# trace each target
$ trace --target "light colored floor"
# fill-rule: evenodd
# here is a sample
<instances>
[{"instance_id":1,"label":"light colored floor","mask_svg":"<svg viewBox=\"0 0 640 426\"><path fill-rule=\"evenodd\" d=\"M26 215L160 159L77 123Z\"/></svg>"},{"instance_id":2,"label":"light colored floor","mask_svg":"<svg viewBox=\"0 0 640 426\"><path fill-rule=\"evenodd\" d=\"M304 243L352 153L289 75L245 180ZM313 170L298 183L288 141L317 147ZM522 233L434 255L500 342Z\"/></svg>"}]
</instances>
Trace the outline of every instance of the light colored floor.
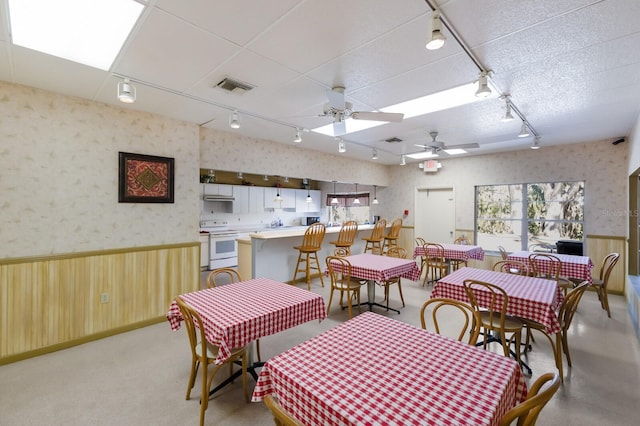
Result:
<instances>
[{"instance_id":1,"label":"light colored floor","mask_svg":"<svg viewBox=\"0 0 640 426\"><path fill-rule=\"evenodd\" d=\"M191 400L185 400L190 358L184 329L172 332L167 322L155 325L83 345L0 367L0 425L166 425L199 424L199 385L197 381ZM538 425L636 425L640 420L640 348L629 320L624 299L619 296L611 296L612 318L608 320L594 293L588 292L584 296L574 321L569 339L573 364L572 370L565 367L565 383L539 416ZM241 382L237 381L212 398L204 422L209 425L266 425L273 423L263 403L244 403ZM260 340L264 359L275 355L345 320L347 311L340 311L335 300L330 315L321 323L314 321ZM379 313L419 326L419 308L429 296L430 289L403 279L403 289L407 306L398 314L375 308ZM544 372L555 371L548 342L540 335L528 360L533 369L533 374L528 383ZM316 279L311 289L329 299L328 285L323 289ZM400 303L396 288L391 289L391 306L399 307ZM378 291L376 300L380 301L382 292Z\"/></svg>"}]
</instances>

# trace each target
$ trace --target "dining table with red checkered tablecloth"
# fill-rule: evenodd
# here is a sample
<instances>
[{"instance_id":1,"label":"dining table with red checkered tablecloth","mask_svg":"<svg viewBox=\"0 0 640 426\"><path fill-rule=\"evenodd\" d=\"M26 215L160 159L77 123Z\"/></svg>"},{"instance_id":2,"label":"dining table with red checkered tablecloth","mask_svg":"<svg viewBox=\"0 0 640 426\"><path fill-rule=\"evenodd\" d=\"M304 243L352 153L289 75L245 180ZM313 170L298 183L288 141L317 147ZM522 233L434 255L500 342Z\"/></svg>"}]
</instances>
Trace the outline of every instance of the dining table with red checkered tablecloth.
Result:
<instances>
[{"instance_id":1,"label":"dining table with red checkered tablecloth","mask_svg":"<svg viewBox=\"0 0 640 426\"><path fill-rule=\"evenodd\" d=\"M470 259L483 260L484 258L484 252L481 246L460 244L443 244L437 243L444 248L444 258L448 259L466 261ZM426 252L424 246L416 246L414 250L413 257L414 259L418 257L425 256ZM430 253L432 256L436 255L434 247L429 249Z\"/></svg>"},{"instance_id":2,"label":"dining table with red checkered tablecloth","mask_svg":"<svg viewBox=\"0 0 640 426\"><path fill-rule=\"evenodd\" d=\"M562 291L557 285L556 281L533 277L468 267L464 267L440 279L435 285L431 293L431 298L448 298L470 303L463 284L465 280L470 279L486 282L497 285L505 291L508 297L507 314L535 321L545 326L546 332L550 335L560 331L560 326L556 311L564 297ZM490 307L490 293L476 288L475 292L479 306L486 308ZM502 304L502 297L498 297L497 303Z\"/></svg>"},{"instance_id":3,"label":"dining table with red checkered tablecloth","mask_svg":"<svg viewBox=\"0 0 640 426\"><path fill-rule=\"evenodd\" d=\"M214 345L219 346L219 351L215 363L220 364L229 358L232 348L242 347L261 337L271 335L315 319L322 320L326 317L326 307L322 296L300 288L266 278L258 278L179 295L185 302L196 310L203 320L207 340ZM173 330L178 330L183 319L178 306L174 300L167 314L167 318Z\"/></svg>"},{"instance_id":4,"label":"dining table with red checkered tablecloth","mask_svg":"<svg viewBox=\"0 0 640 426\"><path fill-rule=\"evenodd\" d=\"M347 425L497 425L505 413L526 398L527 388L519 366L513 359L371 312L365 312L268 360L260 373L252 398L254 402L261 401L266 394L274 394L282 406L304 425L340 424Z\"/></svg>"},{"instance_id":5,"label":"dining table with red checkered tablecloth","mask_svg":"<svg viewBox=\"0 0 640 426\"><path fill-rule=\"evenodd\" d=\"M558 258L561 262L560 276L569 278L573 278L592 283L592 278L591 274L594 266L589 256L572 255L553 253L545 253L526 251L517 251L508 255L507 260L517 260L529 264L529 256L533 254L550 254ZM542 273L548 273L551 263L548 259L536 259L537 269Z\"/></svg>"}]
</instances>

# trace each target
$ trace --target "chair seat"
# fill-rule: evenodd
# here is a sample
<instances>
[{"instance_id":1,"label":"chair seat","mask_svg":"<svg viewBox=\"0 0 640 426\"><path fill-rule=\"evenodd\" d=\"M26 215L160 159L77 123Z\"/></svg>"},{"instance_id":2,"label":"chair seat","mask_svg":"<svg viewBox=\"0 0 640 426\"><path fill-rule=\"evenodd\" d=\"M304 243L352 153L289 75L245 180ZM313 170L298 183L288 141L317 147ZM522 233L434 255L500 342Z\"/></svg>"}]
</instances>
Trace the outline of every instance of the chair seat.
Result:
<instances>
[{"instance_id":1,"label":"chair seat","mask_svg":"<svg viewBox=\"0 0 640 426\"><path fill-rule=\"evenodd\" d=\"M342 283L344 282L338 283L336 284L335 288L343 290L354 290L360 289L362 285L366 283L367 282L356 281L356 279L352 277L352 280L347 283Z\"/></svg>"},{"instance_id":2,"label":"chair seat","mask_svg":"<svg viewBox=\"0 0 640 426\"><path fill-rule=\"evenodd\" d=\"M520 330L523 326L523 322L518 318L510 316L505 316L504 329L507 332L512 332ZM500 328L499 313L494 313L493 323L489 323L490 312L486 311L481 311L480 315L483 325L487 324L496 329Z\"/></svg>"},{"instance_id":3,"label":"chair seat","mask_svg":"<svg viewBox=\"0 0 640 426\"><path fill-rule=\"evenodd\" d=\"M294 246L293 248L302 252L308 253L320 251L320 247L314 246Z\"/></svg>"}]
</instances>

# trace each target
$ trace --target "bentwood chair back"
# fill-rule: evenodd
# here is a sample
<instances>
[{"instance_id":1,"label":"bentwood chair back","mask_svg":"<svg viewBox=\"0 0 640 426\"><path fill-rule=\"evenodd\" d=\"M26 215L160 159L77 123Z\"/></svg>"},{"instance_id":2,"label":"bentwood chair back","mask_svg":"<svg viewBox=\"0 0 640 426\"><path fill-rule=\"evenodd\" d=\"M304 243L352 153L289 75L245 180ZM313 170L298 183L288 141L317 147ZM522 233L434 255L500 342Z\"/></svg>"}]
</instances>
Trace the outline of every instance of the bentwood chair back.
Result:
<instances>
[{"instance_id":1,"label":"bentwood chair back","mask_svg":"<svg viewBox=\"0 0 640 426\"><path fill-rule=\"evenodd\" d=\"M239 274L237 270L230 268L219 268L211 271L207 278L207 288L213 288L222 283L221 281L224 281L224 283L233 283L243 281Z\"/></svg>"},{"instance_id":2,"label":"bentwood chair back","mask_svg":"<svg viewBox=\"0 0 640 426\"><path fill-rule=\"evenodd\" d=\"M383 248L383 252L386 252L389 248L393 247L397 247L397 240L398 240L403 221L402 218L396 218L392 223L388 233L384 237Z\"/></svg>"},{"instance_id":3,"label":"bentwood chair back","mask_svg":"<svg viewBox=\"0 0 640 426\"><path fill-rule=\"evenodd\" d=\"M241 359L242 377L243 387L246 401L249 402L246 371L247 367L247 356L246 347L237 348L231 349L231 356L222 364L215 364L215 360L218 354L218 347L208 342L205 335L205 327L202 319L198 313L180 297L176 297L176 302L180 310L187 331L192 357L190 376L186 396L186 400L190 399L190 394L191 390L194 386L198 369L202 364L202 388L200 406L200 425L204 425L205 412L208 406L209 396L209 392L214 378L219 369L225 365L229 365L233 369L233 364ZM208 376L209 365L213 367L210 375Z\"/></svg>"},{"instance_id":4,"label":"bentwood chair back","mask_svg":"<svg viewBox=\"0 0 640 426\"><path fill-rule=\"evenodd\" d=\"M498 246L498 247L502 260L507 260L508 258L508 254L506 250L502 245Z\"/></svg>"},{"instance_id":5,"label":"bentwood chair back","mask_svg":"<svg viewBox=\"0 0 640 426\"><path fill-rule=\"evenodd\" d=\"M557 286L561 288L566 296L567 290L573 288L573 283L568 278L560 276L560 274L562 267L562 261L557 256L546 253L533 253L529 255L529 265L533 276L557 281Z\"/></svg>"},{"instance_id":6,"label":"bentwood chair back","mask_svg":"<svg viewBox=\"0 0 640 426\"><path fill-rule=\"evenodd\" d=\"M450 265L445 258L445 253L444 248L442 245L435 243L427 243L423 245L425 256L425 264L427 271L423 280L423 286L428 282L432 282L434 283L441 278L448 274ZM427 277L431 277L430 281Z\"/></svg>"},{"instance_id":7,"label":"bentwood chair back","mask_svg":"<svg viewBox=\"0 0 640 426\"><path fill-rule=\"evenodd\" d=\"M330 241L330 244L336 245L336 249L341 248L346 248L348 255L352 254L350 249L354 242L355 237L358 231L358 225L356 221L352 220L345 222L342 226L339 232L337 241Z\"/></svg>"},{"instance_id":8,"label":"bentwood chair back","mask_svg":"<svg viewBox=\"0 0 640 426\"><path fill-rule=\"evenodd\" d=\"M515 355L516 359L520 364L520 349L521 335L523 324L521 320L507 315L508 297L504 289L494 284L476 280L469 279L463 281L464 288L471 305L479 314L481 321L481 325L484 329L483 338L483 348L486 348L488 341L489 331L499 335L499 340L503 348L504 355L508 357L510 356L509 344L515 340ZM507 334L512 333L512 337L507 341Z\"/></svg>"},{"instance_id":9,"label":"bentwood chair back","mask_svg":"<svg viewBox=\"0 0 640 426\"><path fill-rule=\"evenodd\" d=\"M271 412L273 416L275 426L302 426L302 424L280 405L278 401L274 398L272 394L268 394L264 396L263 400L265 404Z\"/></svg>"},{"instance_id":10,"label":"bentwood chair back","mask_svg":"<svg viewBox=\"0 0 640 426\"><path fill-rule=\"evenodd\" d=\"M538 415L547 403L559 389L560 381L558 373L547 373L540 376L533 384L529 390L525 401L508 411L501 420L500 426L507 426L517 419L517 426L531 426L535 425ZM546 390L540 392L541 388L547 384Z\"/></svg>"},{"instance_id":11,"label":"bentwood chair back","mask_svg":"<svg viewBox=\"0 0 640 426\"><path fill-rule=\"evenodd\" d=\"M345 293L349 319L352 319L352 306L354 297L359 309L360 301L360 290L363 283L357 279L351 277L351 264L347 259L335 256L327 256L326 263L331 279L331 289L329 301L327 305L327 316L329 313L335 290L340 292L340 305L344 310L343 297Z\"/></svg>"},{"instance_id":12,"label":"bentwood chair back","mask_svg":"<svg viewBox=\"0 0 640 426\"><path fill-rule=\"evenodd\" d=\"M292 247L300 252L297 261L292 282L295 283L298 273L303 272L305 276L309 291L311 287L311 271L316 270L319 274L322 287L324 287L321 268L318 259L318 252L320 251L326 230L325 225L321 223L314 223L308 227L303 237L302 245ZM302 269L299 267L303 264Z\"/></svg>"},{"instance_id":13,"label":"bentwood chair back","mask_svg":"<svg viewBox=\"0 0 640 426\"><path fill-rule=\"evenodd\" d=\"M449 262L452 270L455 271L459 269L462 265L467 266L468 266L467 260L461 259L450 259ZM470 241L468 240L466 236L459 236L454 240L454 244L459 245L470 245Z\"/></svg>"},{"instance_id":14,"label":"bentwood chair back","mask_svg":"<svg viewBox=\"0 0 640 426\"><path fill-rule=\"evenodd\" d=\"M592 285L597 293L603 309L607 311L608 317L611 318L611 315L608 300L607 288L611 272L619 260L620 254L618 253L610 253L604 258L602 266L599 273L599 277L593 279Z\"/></svg>"},{"instance_id":15,"label":"bentwood chair back","mask_svg":"<svg viewBox=\"0 0 640 426\"><path fill-rule=\"evenodd\" d=\"M385 292L385 298L388 309L389 307L389 287L394 284L397 284L399 292L400 297L402 302L402 306L405 307L405 304L402 291L401 284L401 277L398 276L390 279L384 282ZM405 249L401 247L393 246L386 251L386 256L399 258L403 259L407 259L407 253Z\"/></svg>"},{"instance_id":16,"label":"bentwood chair back","mask_svg":"<svg viewBox=\"0 0 640 426\"><path fill-rule=\"evenodd\" d=\"M416 247L422 247L426 244L426 240L423 239L425 238L420 237L416 237L415 239ZM422 255L421 257L420 266L420 276L422 276L422 274L426 265L426 256Z\"/></svg>"},{"instance_id":17,"label":"bentwood chair back","mask_svg":"<svg viewBox=\"0 0 640 426\"><path fill-rule=\"evenodd\" d=\"M386 219L381 218L375 224L369 237L362 238L366 242L364 252L371 251L372 254L382 254L382 242L384 237L384 233L387 223Z\"/></svg>"},{"instance_id":18,"label":"bentwood chair back","mask_svg":"<svg viewBox=\"0 0 640 426\"><path fill-rule=\"evenodd\" d=\"M473 345L477 342L481 326L481 320L478 312L472 306L454 299L442 298L433 298L424 303L420 312L421 325L423 329L428 329L425 315L430 309L431 313L431 321L436 333L441 334L440 324L438 315L439 313L443 324L450 325L458 325L459 333L455 338L459 341L463 341L464 337L468 336L467 342Z\"/></svg>"},{"instance_id":19,"label":"bentwood chair back","mask_svg":"<svg viewBox=\"0 0 640 426\"><path fill-rule=\"evenodd\" d=\"M502 261L495 262L492 268L493 271L495 271L513 274L525 276L529 276L530 274L529 265L524 262L513 260L500 260Z\"/></svg>"}]
</instances>

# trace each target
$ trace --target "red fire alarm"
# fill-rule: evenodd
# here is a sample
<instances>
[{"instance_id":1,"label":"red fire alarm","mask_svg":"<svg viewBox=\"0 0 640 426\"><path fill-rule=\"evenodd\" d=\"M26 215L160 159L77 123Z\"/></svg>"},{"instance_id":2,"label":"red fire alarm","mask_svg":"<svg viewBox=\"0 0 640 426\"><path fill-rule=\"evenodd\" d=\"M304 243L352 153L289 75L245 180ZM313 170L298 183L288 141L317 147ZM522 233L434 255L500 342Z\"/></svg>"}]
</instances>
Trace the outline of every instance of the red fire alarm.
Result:
<instances>
[{"instance_id":1,"label":"red fire alarm","mask_svg":"<svg viewBox=\"0 0 640 426\"><path fill-rule=\"evenodd\" d=\"M404 210L404 216L408 216L409 214L409 210Z\"/></svg>"}]
</instances>

